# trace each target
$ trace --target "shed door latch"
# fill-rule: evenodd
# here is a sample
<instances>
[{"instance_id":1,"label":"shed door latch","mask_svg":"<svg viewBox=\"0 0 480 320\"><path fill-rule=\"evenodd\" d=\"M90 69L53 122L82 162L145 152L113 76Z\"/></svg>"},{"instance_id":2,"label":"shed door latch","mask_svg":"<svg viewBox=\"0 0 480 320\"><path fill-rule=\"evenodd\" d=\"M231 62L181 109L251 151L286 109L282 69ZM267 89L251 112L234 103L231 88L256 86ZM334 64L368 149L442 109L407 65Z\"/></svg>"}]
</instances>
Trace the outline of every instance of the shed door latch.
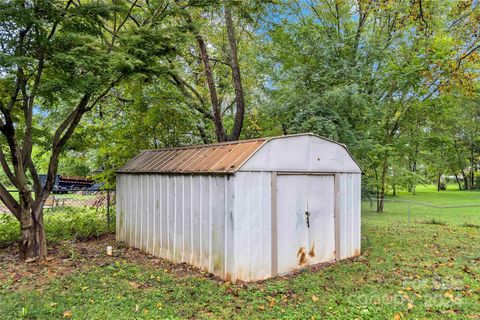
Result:
<instances>
[{"instance_id":1,"label":"shed door latch","mask_svg":"<svg viewBox=\"0 0 480 320\"><path fill-rule=\"evenodd\" d=\"M309 211L305 211L306 220L307 228L311 227L310 226L310 220L309 222L310 213Z\"/></svg>"}]
</instances>

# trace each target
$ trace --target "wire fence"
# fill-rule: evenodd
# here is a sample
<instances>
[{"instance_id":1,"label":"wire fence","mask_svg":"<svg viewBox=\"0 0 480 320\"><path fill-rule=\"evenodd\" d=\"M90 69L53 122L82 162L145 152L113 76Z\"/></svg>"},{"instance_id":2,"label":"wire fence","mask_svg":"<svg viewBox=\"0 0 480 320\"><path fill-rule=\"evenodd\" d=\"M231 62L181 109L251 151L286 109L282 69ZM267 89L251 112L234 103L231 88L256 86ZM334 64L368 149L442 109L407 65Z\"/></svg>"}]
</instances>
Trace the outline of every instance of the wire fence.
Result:
<instances>
[{"instance_id":1,"label":"wire fence","mask_svg":"<svg viewBox=\"0 0 480 320\"><path fill-rule=\"evenodd\" d=\"M480 203L451 204L441 205L411 200L401 199L384 198L383 200L385 204L384 211L387 215L391 213L399 215L402 221L407 221L409 225L415 218L426 219L432 219L435 224L434 219L447 218L468 224L471 222L480 223ZM376 212L376 203L382 199L371 197L362 200L363 209L370 212L371 213ZM378 214L382 214L382 212L378 212Z\"/></svg>"},{"instance_id":2,"label":"wire fence","mask_svg":"<svg viewBox=\"0 0 480 320\"><path fill-rule=\"evenodd\" d=\"M111 230L112 218L112 214L115 209L115 190L113 189L94 190L76 189L69 190L63 190L57 193L55 192L51 193L44 205L44 212L66 209L94 209L97 213L101 211L106 213L106 221L108 230ZM9 213L8 209L0 200L0 213ZM8 190L17 200L18 198L18 190Z\"/></svg>"},{"instance_id":3,"label":"wire fence","mask_svg":"<svg viewBox=\"0 0 480 320\"><path fill-rule=\"evenodd\" d=\"M480 203L451 204L441 205L411 200L401 199L396 199L387 197L383 199L385 206L386 219L397 220L411 224L414 218L422 219L449 218L463 219L464 223L474 222L480 224ZM53 211L75 211L75 209L91 209L95 210L97 214L105 214L106 224L109 230L111 230L115 209L115 203L116 197L114 189L95 190L75 189L70 190L65 190L60 193L52 193L47 200L44 207L45 212ZM362 200L362 206L364 211L372 213L376 212L376 202L381 199L373 197L367 197ZM9 212L8 208L0 201L0 214ZM18 199L18 190L10 190L11 194Z\"/></svg>"}]
</instances>

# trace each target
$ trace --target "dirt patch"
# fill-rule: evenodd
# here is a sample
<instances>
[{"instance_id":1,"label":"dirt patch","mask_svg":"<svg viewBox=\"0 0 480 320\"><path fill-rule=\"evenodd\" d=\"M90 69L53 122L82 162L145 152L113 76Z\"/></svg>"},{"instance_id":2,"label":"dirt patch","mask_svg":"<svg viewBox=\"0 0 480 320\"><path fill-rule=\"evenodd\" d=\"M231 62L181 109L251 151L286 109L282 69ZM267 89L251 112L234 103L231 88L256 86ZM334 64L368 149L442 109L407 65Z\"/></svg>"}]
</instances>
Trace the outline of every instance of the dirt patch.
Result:
<instances>
[{"instance_id":1,"label":"dirt patch","mask_svg":"<svg viewBox=\"0 0 480 320\"><path fill-rule=\"evenodd\" d=\"M87 271L92 268L107 266L116 262L125 262L140 266L147 271L161 269L179 278L195 276L211 280L220 283L231 282L223 280L212 274L185 263L175 263L145 253L137 249L128 247L122 243L116 242L114 235L106 235L98 238L79 241L68 241L51 245L48 250L51 260L31 263L25 263L18 258L18 247L13 245L0 250L0 283L6 285L11 290L30 288L39 288L56 279L79 271ZM312 265L276 278L289 278L306 271L318 271L339 262L328 262ZM250 282L236 281L236 285L242 287L266 282L271 279ZM113 256L106 255L106 246L113 246ZM306 253L304 247L299 254L305 258ZM360 261L358 257L342 261Z\"/></svg>"},{"instance_id":2,"label":"dirt patch","mask_svg":"<svg viewBox=\"0 0 480 320\"><path fill-rule=\"evenodd\" d=\"M87 270L91 268L105 266L118 261L136 264L147 269L161 268L178 277L199 276L220 281L219 279L208 273L184 263L176 264L160 258L144 253L137 249L127 247L123 244L116 242L114 234L79 242L69 241L49 246L49 261L26 263L19 259L17 246L13 245L0 250L0 283L8 285L9 289L16 290L23 288L38 288L55 279L80 270ZM106 245L113 246L114 256L106 255Z\"/></svg>"}]
</instances>

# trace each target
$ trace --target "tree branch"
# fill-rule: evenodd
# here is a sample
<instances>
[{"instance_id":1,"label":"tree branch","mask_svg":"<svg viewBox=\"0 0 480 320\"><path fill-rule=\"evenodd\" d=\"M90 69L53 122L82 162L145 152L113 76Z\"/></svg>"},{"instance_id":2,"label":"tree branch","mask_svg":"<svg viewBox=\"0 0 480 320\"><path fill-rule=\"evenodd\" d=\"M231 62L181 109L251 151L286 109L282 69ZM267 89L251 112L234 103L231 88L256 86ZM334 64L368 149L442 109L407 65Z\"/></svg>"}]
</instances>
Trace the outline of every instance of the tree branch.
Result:
<instances>
[{"instance_id":1,"label":"tree branch","mask_svg":"<svg viewBox=\"0 0 480 320\"><path fill-rule=\"evenodd\" d=\"M209 56L207 48L205 41L203 37L195 26L190 15L186 14L185 17L190 29L194 36L198 46L202 60L205 75L208 89L209 89L211 103L212 105L212 112L214 124L215 124L216 134L218 142L222 142L227 140L222 118L218 96L214 78L212 68L210 64Z\"/></svg>"},{"instance_id":2,"label":"tree branch","mask_svg":"<svg viewBox=\"0 0 480 320\"><path fill-rule=\"evenodd\" d=\"M463 61L465 59L479 49L480 49L480 45L476 45L478 46L475 46L471 49L462 55L457 61L457 71L460 68L461 64Z\"/></svg>"},{"instance_id":3,"label":"tree branch","mask_svg":"<svg viewBox=\"0 0 480 320\"><path fill-rule=\"evenodd\" d=\"M47 199L41 199L48 195L52 189L55 181L55 177L57 170L58 162L58 158L63 147L72 134L86 109L88 103L90 99L90 94L85 94L79 102L77 106L60 125L55 132L52 144L52 153L49 164L46 181L42 193L42 197L37 197L36 204Z\"/></svg>"},{"instance_id":4,"label":"tree branch","mask_svg":"<svg viewBox=\"0 0 480 320\"><path fill-rule=\"evenodd\" d=\"M7 176L7 177L12 184L17 188L18 188L18 182L15 176L8 165L5 155L1 147L0 148L0 163L3 169L3 170Z\"/></svg>"},{"instance_id":5,"label":"tree branch","mask_svg":"<svg viewBox=\"0 0 480 320\"><path fill-rule=\"evenodd\" d=\"M22 93L24 101L23 105L25 122L24 142L23 143L22 150L23 168L27 167L27 163L30 156L33 145L32 140L33 122L33 107L35 99L40 83L44 68L45 56L43 49L40 49L38 56L38 61L37 73L29 96L27 95L26 88L26 82L22 86Z\"/></svg>"},{"instance_id":6,"label":"tree branch","mask_svg":"<svg viewBox=\"0 0 480 320\"><path fill-rule=\"evenodd\" d=\"M31 174L33 182L34 190L35 193L37 197L39 197L41 193L42 187L40 179L36 168L30 155L29 157L28 166L30 174Z\"/></svg>"},{"instance_id":7,"label":"tree branch","mask_svg":"<svg viewBox=\"0 0 480 320\"><path fill-rule=\"evenodd\" d=\"M0 103L0 110L4 115L5 124L0 128L0 130L5 137L7 141L9 148L11 159L12 164L14 171L16 179L16 187L23 192L27 192L27 182L25 178L25 173L23 165L21 150L17 147L16 135L14 121L10 112L10 110L6 109L2 103Z\"/></svg>"},{"instance_id":8,"label":"tree branch","mask_svg":"<svg viewBox=\"0 0 480 320\"><path fill-rule=\"evenodd\" d=\"M232 80L234 85L236 109L235 112L234 123L231 135L228 140L238 140L242 131L245 109L245 102L241 74L237 52L238 52L237 43L231 10L229 0L223 0L225 21L227 32L230 52L229 55L232 72Z\"/></svg>"},{"instance_id":9,"label":"tree branch","mask_svg":"<svg viewBox=\"0 0 480 320\"><path fill-rule=\"evenodd\" d=\"M7 190L4 185L0 183L0 199L14 216L20 221L21 218L19 210L20 207L19 204Z\"/></svg>"},{"instance_id":10,"label":"tree branch","mask_svg":"<svg viewBox=\"0 0 480 320\"><path fill-rule=\"evenodd\" d=\"M91 110L99 101L109 93L111 89L123 79L125 75L123 74L121 74L118 78L113 81L93 102L86 110L87 111Z\"/></svg>"},{"instance_id":11,"label":"tree branch","mask_svg":"<svg viewBox=\"0 0 480 320\"><path fill-rule=\"evenodd\" d=\"M203 98L198 91L189 84L183 79L179 76L173 73L174 72L169 72L170 77L172 78L173 82L183 93L187 98L192 99L193 99L193 97L187 90L187 89L191 91L195 97L199 100L200 103L203 107L205 104L205 102ZM213 117L211 113L207 112L207 111L196 104L191 105L195 110L199 112L208 119L213 120Z\"/></svg>"},{"instance_id":12,"label":"tree branch","mask_svg":"<svg viewBox=\"0 0 480 320\"><path fill-rule=\"evenodd\" d=\"M138 1L139 0L134 0L127 12L127 13L125 16L125 17L118 27L114 26L114 32L112 32L112 38L110 46L113 47L116 39L118 37L118 33L127 21L130 16L132 11L136 5Z\"/></svg>"}]
</instances>

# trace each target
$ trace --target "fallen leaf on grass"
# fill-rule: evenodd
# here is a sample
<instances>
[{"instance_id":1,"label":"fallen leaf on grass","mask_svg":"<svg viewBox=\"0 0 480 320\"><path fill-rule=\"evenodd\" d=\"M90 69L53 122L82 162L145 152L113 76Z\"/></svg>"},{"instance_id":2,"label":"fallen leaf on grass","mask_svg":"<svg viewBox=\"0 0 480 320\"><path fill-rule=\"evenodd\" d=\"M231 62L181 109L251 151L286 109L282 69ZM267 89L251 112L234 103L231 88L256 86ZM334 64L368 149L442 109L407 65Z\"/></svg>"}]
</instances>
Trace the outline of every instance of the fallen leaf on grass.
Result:
<instances>
[{"instance_id":1,"label":"fallen leaf on grass","mask_svg":"<svg viewBox=\"0 0 480 320\"><path fill-rule=\"evenodd\" d=\"M316 302L320 299L315 295L312 295L311 300L312 298L312 301Z\"/></svg>"},{"instance_id":2,"label":"fallen leaf on grass","mask_svg":"<svg viewBox=\"0 0 480 320\"><path fill-rule=\"evenodd\" d=\"M393 319L396 320L400 320L401 318L401 314L398 313L394 315Z\"/></svg>"},{"instance_id":3,"label":"fallen leaf on grass","mask_svg":"<svg viewBox=\"0 0 480 320\"><path fill-rule=\"evenodd\" d=\"M412 309L414 307L413 303L409 302L407 305L408 310Z\"/></svg>"},{"instance_id":4,"label":"fallen leaf on grass","mask_svg":"<svg viewBox=\"0 0 480 320\"><path fill-rule=\"evenodd\" d=\"M455 300L454 295L450 292L448 291L444 293L444 297L448 298L452 301L453 301Z\"/></svg>"},{"instance_id":5,"label":"fallen leaf on grass","mask_svg":"<svg viewBox=\"0 0 480 320\"><path fill-rule=\"evenodd\" d=\"M68 310L64 312L63 315L64 318L71 318L73 314L72 315L72 311Z\"/></svg>"}]
</instances>

